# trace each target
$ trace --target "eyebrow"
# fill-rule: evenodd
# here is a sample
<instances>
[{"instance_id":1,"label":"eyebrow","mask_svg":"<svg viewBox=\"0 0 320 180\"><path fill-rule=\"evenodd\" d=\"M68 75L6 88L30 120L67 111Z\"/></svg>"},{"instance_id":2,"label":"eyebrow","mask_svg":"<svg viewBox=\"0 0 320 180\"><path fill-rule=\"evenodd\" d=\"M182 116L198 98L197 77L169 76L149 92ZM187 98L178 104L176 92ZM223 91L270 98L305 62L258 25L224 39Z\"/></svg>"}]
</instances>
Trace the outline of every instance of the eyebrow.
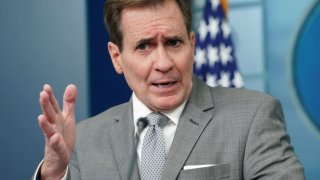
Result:
<instances>
[{"instance_id":1,"label":"eyebrow","mask_svg":"<svg viewBox=\"0 0 320 180\"><path fill-rule=\"evenodd\" d=\"M165 37L163 38L167 41L168 40L183 40L183 36L173 35L175 36L171 36Z\"/></svg>"},{"instance_id":2,"label":"eyebrow","mask_svg":"<svg viewBox=\"0 0 320 180\"><path fill-rule=\"evenodd\" d=\"M148 38L144 39L141 39L135 43L136 45L137 46L141 44L149 43L153 41L155 39L153 38Z\"/></svg>"},{"instance_id":3,"label":"eyebrow","mask_svg":"<svg viewBox=\"0 0 320 180\"><path fill-rule=\"evenodd\" d=\"M149 43L153 41L154 41L155 38L151 37L152 38L147 38L138 40L135 44L135 46L138 46L142 44ZM164 41L173 40L182 40L184 39L183 36L173 35L175 36L171 36L163 37L164 39Z\"/></svg>"}]
</instances>

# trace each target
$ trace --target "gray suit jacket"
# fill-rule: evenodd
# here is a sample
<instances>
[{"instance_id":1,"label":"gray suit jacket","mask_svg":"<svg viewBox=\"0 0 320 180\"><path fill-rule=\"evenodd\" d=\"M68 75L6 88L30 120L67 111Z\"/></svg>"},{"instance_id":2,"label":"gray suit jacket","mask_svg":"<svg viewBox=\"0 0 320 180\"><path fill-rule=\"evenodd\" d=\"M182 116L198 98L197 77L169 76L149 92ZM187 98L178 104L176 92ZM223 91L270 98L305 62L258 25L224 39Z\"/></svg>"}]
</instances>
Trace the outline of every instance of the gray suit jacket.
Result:
<instances>
[{"instance_id":1,"label":"gray suit jacket","mask_svg":"<svg viewBox=\"0 0 320 180\"><path fill-rule=\"evenodd\" d=\"M234 180L241 179L305 179L303 169L290 144L289 137L285 129L285 124L281 106L277 100L270 96L258 92L242 89L230 89L218 87L213 88L209 87L194 77L192 93L181 116L170 151L167 158L162 180L183 179L197 180L212 179L230 179ZM132 176L128 178L131 160L135 153L134 144L134 132L132 102L129 102L112 108L96 116L77 124L77 140L70 164L68 178L75 179L110 179L115 180L139 179L138 164L134 163ZM214 166L189 170L182 170L185 165L200 165L203 164L215 164Z\"/></svg>"}]
</instances>

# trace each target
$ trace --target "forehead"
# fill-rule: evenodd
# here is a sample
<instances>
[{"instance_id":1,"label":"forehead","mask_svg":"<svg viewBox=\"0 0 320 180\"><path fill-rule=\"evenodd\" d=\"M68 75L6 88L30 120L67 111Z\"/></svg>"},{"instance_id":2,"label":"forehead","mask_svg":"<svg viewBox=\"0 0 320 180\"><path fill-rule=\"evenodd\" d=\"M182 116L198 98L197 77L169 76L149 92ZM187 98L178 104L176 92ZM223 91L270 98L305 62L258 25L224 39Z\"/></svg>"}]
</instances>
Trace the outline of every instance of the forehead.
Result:
<instances>
[{"instance_id":1,"label":"forehead","mask_svg":"<svg viewBox=\"0 0 320 180\"><path fill-rule=\"evenodd\" d=\"M142 36L155 34L160 33L167 35L177 35L177 33L181 34L186 32L186 28L183 16L180 9L175 1L170 0L158 5L152 5L140 7L133 7L127 8L122 11L121 18L121 31L122 29L124 39L129 38L127 37L133 38L137 36Z\"/></svg>"}]
</instances>

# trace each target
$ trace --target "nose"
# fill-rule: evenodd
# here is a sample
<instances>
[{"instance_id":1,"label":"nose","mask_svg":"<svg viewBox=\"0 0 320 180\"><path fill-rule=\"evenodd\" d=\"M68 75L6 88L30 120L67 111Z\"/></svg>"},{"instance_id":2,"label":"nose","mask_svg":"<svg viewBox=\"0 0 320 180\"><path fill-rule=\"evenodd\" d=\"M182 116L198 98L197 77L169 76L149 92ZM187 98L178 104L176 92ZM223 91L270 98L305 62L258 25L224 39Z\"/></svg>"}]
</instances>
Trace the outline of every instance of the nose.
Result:
<instances>
[{"instance_id":1,"label":"nose","mask_svg":"<svg viewBox=\"0 0 320 180\"><path fill-rule=\"evenodd\" d=\"M165 72L166 72L170 71L173 67L174 65L172 57L169 54L166 50L166 49L160 46L160 47L157 48L156 54L154 62L154 67L156 71Z\"/></svg>"}]
</instances>

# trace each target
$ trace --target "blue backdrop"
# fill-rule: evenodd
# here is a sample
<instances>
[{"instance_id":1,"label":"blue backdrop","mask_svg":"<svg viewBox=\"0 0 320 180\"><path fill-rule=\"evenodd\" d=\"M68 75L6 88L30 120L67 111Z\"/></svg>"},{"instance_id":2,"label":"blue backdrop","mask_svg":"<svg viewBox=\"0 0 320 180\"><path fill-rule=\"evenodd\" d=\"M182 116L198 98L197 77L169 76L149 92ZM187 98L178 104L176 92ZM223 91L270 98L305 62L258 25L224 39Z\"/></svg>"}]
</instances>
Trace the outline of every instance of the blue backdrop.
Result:
<instances>
[{"instance_id":1,"label":"blue backdrop","mask_svg":"<svg viewBox=\"0 0 320 180\"><path fill-rule=\"evenodd\" d=\"M114 69L107 49L108 35L105 28L103 18L103 12L102 8L105 0L98 0L94 1L87 1L88 23L88 48L89 70L88 74L89 78L89 84L90 114L91 116L103 111L109 107L122 103L126 101L130 98L131 92L124 79L124 77L117 74Z\"/></svg>"},{"instance_id":2,"label":"blue backdrop","mask_svg":"<svg viewBox=\"0 0 320 180\"><path fill-rule=\"evenodd\" d=\"M318 78L320 77L320 11L320 2L317 2L311 10L304 22L299 32L293 52L293 56L292 73L294 81L294 86L296 90L297 95L303 109L308 116L312 123L319 132L320 128L320 96L319 89L320 83Z\"/></svg>"}]
</instances>

